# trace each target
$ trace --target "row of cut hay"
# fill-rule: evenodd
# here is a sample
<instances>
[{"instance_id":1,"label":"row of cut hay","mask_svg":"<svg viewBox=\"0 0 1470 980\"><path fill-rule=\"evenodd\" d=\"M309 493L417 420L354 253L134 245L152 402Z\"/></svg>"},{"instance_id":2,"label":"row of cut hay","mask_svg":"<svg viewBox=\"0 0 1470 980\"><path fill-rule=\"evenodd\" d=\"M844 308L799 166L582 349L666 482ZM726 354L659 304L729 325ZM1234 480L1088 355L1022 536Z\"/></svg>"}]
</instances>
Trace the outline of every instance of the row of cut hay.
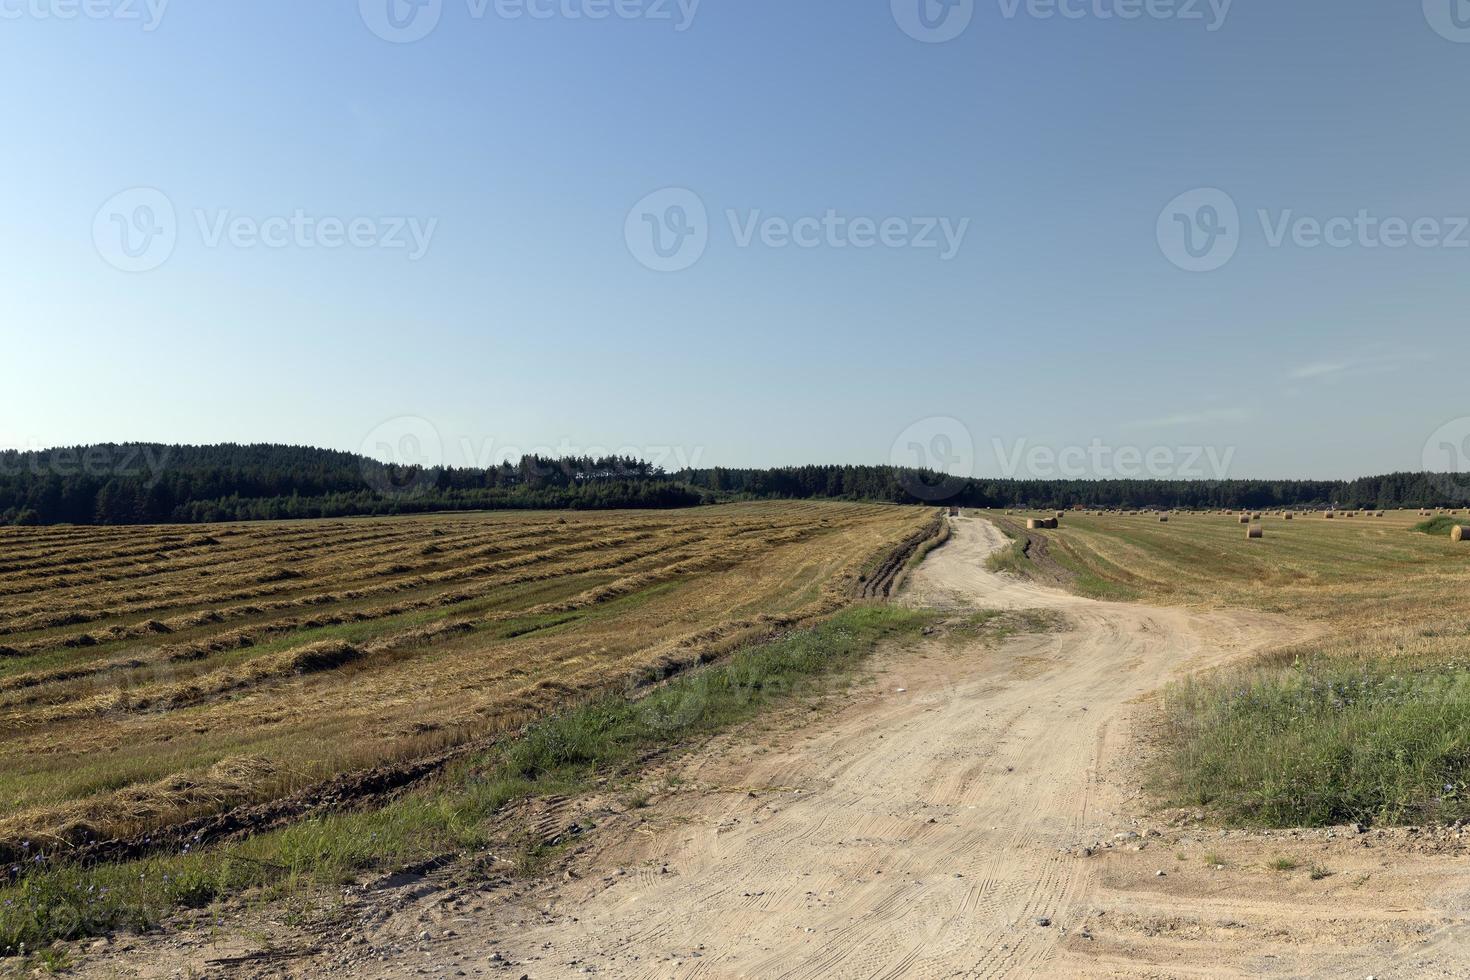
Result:
<instances>
[{"instance_id":1,"label":"row of cut hay","mask_svg":"<svg viewBox=\"0 0 1470 980\"><path fill-rule=\"evenodd\" d=\"M590 540L559 548L551 548L500 561L415 573L386 582L369 586L359 580L331 583L307 582L309 586L335 585L340 591L305 593L298 589L297 594L282 598L236 606L217 607L205 613L186 614L165 619L163 624L175 631L252 616L289 610L382 598L409 591L487 578L527 568L582 557L595 552L606 552L633 557L655 554L668 548L667 539L652 542L648 551L622 552L623 547L648 541L654 535L634 534L618 537ZM78 644L92 645L118 638L104 634L54 639L47 638L12 644L18 648L32 652ZM47 626L74 625L111 618L112 609L67 613L68 622L52 622ZM199 601L213 604L224 601L261 598L255 590L240 594L203 596ZM135 613L163 611L145 607L129 611ZM695 542L707 541L707 537L696 537ZM514 579L499 584L516 584ZM130 628L124 635L134 635Z\"/></svg>"},{"instance_id":2,"label":"row of cut hay","mask_svg":"<svg viewBox=\"0 0 1470 980\"><path fill-rule=\"evenodd\" d=\"M146 528L137 529L139 533L125 537L126 544L99 550L47 550L28 556L28 561L16 561L22 556L11 554L0 568L0 572L8 576L18 572L67 574L104 569L126 568L144 558L173 561L211 554L216 560L223 555L262 550L278 554L296 547L316 553L325 545L337 545L408 537L421 533L422 522L400 527L364 529L362 525L329 525L318 527L261 528L253 525L247 531L227 526L204 525L187 535L148 537ZM472 524L458 523L452 526L468 529Z\"/></svg>"},{"instance_id":3,"label":"row of cut hay","mask_svg":"<svg viewBox=\"0 0 1470 980\"><path fill-rule=\"evenodd\" d=\"M472 589L401 602L370 611L323 612L308 618L290 618L219 633L200 641L157 648L156 653L175 663L204 660L216 653L242 649L292 632L390 617L416 610L450 606L489 595L508 586L624 567L649 559L659 559L660 565L563 600L479 616L446 618L429 624L385 633L368 642L365 651L373 655L420 646L435 639L504 620L586 608L667 581L733 567L780 546L800 542L815 529L769 531L764 537L716 541L701 537L682 547L616 553L595 563L534 569ZM128 704L140 704L147 709L188 706L265 680L296 672L294 662L283 669L274 655L239 667L207 669L186 683L174 683L160 695L136 686ZM70 717L77 700L37 712L5 716L6 722L51 723ZM68 669L51 675L31 675L25 681L72 681L82 674ZM147 666L139 661L97 663L97 673ZM82 715L96 714L97 705L89 703L80 710ZM139 710L113 703L104 710ZM54 688L43 697L54 697Z\"/></svg>"},{"instance_id":4,"label":"row of cut hay","mask_svg":"<svg viewBox=\"0 0 1470 980\"><path fill-rule=\"evenodd\" d=\"M617 552L593 562L566 563L549 567L532 569L475 583L473 588L453 590L367 609L325 610L306 616L280 618L210 634L204 638L156 647L149 651L148 661L189 662L206 659L218 653L246 648L296 632L395 617L414 612L449 607L486 598L505 589L538 582L622 568L649 559L677 561L708 554L708 539L699 539L683 548L655 547L637 551ZM70 668L15 676L0 685L0 690L69 681L92 674L146 666L146 662L135 658L122 661L98 661L87 669ZM493 615L482 622L535 613L538 607ZM217 610L215 623L232 619L236 610Z\"/></svg>"},{"instance_id":5,"label":"row of cut hay","mask_svg":"<svg viewBox=\"0 0 1470 980\"><path fill-rule=\"evenodd\" d=\"M151 588L120 595L110 586L97 590L107 603L96 618L110 618L162 611L181 604L193 606L277 595L291 590L273 586L296 580L317 590L343 588L377 577L416 551L422 552L426 536L421 530L388 536L362 535L336 542L325 540L302 542L301 547L274 551L255 549L241 555L222 555L159 571ZM465 550L463 546L485 541L484 532L432 538L439 549L458 549L453 564L444 559L423 561L410 569L425 574L441 574L467 564L470 558L502 551L506 542L498 541ZM44 621L46 608L54 609L57 600L64 597L71 608L83 603L91 589L68 589L61 597L52 585L45 604L4 609L6 620L23 621L10 631L22 631L26 625ZM546 536L522 533L512 537L517 552L533 549ZM231 570L226 574L208 574L209 590L200 592L199 574L220 566ZM302 551L310 560L299 559L291 552ZM428 536L439 535L437 527Z\"/></svg>"}]
</instances>

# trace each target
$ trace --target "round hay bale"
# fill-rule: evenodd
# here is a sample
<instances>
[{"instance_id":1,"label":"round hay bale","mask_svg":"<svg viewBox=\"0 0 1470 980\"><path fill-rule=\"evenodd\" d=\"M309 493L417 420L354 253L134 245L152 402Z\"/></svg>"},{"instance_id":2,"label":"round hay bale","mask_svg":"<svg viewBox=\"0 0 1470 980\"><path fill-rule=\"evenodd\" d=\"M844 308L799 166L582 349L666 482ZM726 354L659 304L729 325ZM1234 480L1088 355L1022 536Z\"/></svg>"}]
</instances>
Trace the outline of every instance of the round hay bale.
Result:
<instances>
[{"instance_id":1,"label":"round hay bale","mask_svg":"<svg viewBox=\"0 0 1470 980\"><path fill-rule=\"evenodd\" d=\"M1294 515L1290 513L1285 514L1283 519L1287 521L1294 521Z\"/></svg>"},{"instance_id":2,"label":"round hay bale","mask_svg":"<svg viewBox=\"0 0 1470 980\"><path fill-rule=\"evenodd\" d=\"M1238 523L1242 524L1242 525L1250 523L1250 519L1248 515L1241 515L1238 519Z\"/></svg>"},{"instance_id":3,"label":"round hay bale","mask_svg":"<svg viewBox=\"0 0 1470 980\"><path fill-rule=\"evenodd\" d=\"M1452 529L1451 536L1452 541L1457 542L1463 542L1470 538L1470 529L1463 525L1457 525Z\"/></svg>"},{"instance_id":4,"label":"round hay bale","mask_svg":"<svg viewBox=\"0 0 1470 980\"><path fill-rule=\"evenodd\" d=\"M1159 519L1160 523L1168 523L1170 519L1168 515L1161 515Z\"/></svg>"},{"instance_id":5,"label":"round hay bale","mask_svg":"<svg viewBox=\"0 0 1470 980\"><path fill-rule=\"evenodd\" d=\"M1260 539L1264 537L1264 530L1262 526L1258 525L1253 525L1248 528L1247 537L1249 539Z\"/></svg>"}]
</instances>

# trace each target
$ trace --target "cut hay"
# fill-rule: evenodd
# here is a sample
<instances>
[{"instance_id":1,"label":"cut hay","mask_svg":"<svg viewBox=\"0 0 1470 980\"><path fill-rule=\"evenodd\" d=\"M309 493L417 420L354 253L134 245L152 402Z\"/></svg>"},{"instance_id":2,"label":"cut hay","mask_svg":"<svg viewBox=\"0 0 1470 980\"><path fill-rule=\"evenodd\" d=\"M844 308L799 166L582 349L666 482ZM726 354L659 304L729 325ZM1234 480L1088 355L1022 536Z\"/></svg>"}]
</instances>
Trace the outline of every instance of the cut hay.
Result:
<instances>
[{"instance_id":1,"label":"cut hay","mask_svg":"<svg viewBox=\"0 0 1470 980\"><path fill-rule=\"evenodd\" d=\"M344 641L321 641L292 652L278 663L283 673L308 674L335 669L361 659L364 655L362 650Z\"/></svg>"}]
</instances>

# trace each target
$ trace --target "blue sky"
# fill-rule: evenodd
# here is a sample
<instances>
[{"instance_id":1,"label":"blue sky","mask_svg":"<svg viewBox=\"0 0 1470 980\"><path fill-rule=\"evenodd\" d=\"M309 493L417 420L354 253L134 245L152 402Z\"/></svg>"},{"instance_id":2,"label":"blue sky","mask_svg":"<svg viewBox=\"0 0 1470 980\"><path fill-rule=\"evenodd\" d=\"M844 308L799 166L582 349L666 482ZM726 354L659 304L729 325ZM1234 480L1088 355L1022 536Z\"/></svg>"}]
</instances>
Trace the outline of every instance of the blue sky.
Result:
<instances>
[{"instance_id":1,"label":"blue sky","mask_svg":"<svg viewBox=\"0 0 1470 980\"><path fill-rule=\"evenodd\" d=\"M390 0L418 40L391 39L386 0L288 1L0 0L0 79L6 86L0 316L8 367L0 396L0 445L31 447L104 440L275 441L358 449L426 431L448 463L476 462L513 450L626 448L707 465L900 461L918 445L957 468L995 475L1036 449L1168 449L1179 458L1209 447L1234 476L1343 476L1422 467L1438 432L1470 435L1464 356L1470 298L1470 132L1454 109L1470 72L1470 3L1363 0L1065 0L1066 17L1042 0L810 2L615 0ZM649 234L679 228L670 204L696 202L705 215L675 271L649 269ZM917 24L920 2L939 32L965 27L942 44ZM1204 258L1191 260L1169 231L1189 229Z\"/></svg>"}]
</instances>

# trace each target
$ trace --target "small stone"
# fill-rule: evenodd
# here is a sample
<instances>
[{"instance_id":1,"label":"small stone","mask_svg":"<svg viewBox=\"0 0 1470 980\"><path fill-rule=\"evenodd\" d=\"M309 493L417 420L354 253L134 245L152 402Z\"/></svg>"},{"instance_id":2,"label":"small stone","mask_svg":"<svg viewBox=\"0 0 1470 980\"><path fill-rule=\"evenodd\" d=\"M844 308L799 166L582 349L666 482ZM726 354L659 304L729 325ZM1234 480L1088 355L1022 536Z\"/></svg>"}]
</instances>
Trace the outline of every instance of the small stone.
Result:
<instances>
[{"instance_id":1,"label":"small stone","mask_svg":"<svg viewBox=\"0 0 1470 980\"><path fill-rule=\"evenodd\" d=\"M1052 923L1050 919L1046 917L1040 917L1035 920L1035 924L1039 927L1045 928L1051 926Z\"/></svg>"}]
</instances>

